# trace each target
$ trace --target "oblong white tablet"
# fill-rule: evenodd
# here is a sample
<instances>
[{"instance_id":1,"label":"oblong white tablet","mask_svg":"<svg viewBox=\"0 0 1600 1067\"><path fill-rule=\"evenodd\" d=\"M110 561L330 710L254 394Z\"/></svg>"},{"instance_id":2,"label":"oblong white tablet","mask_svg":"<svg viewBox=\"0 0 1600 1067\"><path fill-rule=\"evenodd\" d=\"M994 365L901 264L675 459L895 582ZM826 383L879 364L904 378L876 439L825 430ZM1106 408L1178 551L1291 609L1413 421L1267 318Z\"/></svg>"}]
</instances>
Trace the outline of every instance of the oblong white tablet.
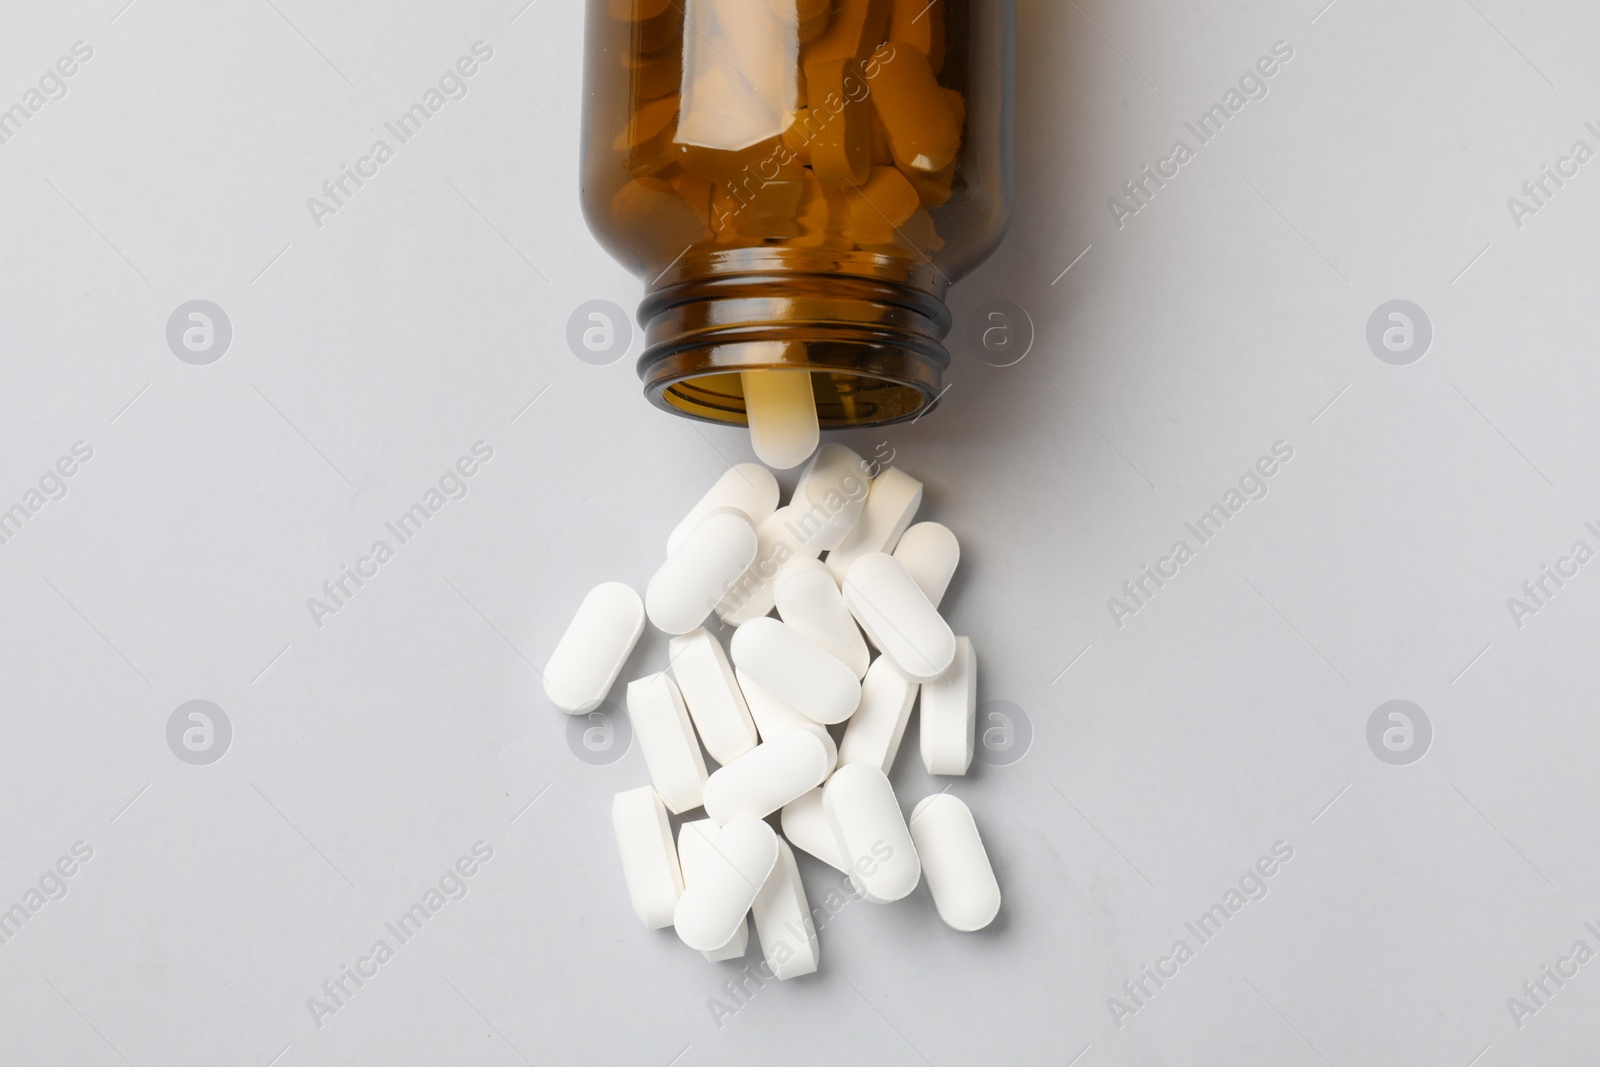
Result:
<instances>
[{"instance_id":1,"label":"oblong white tablet","mask_svg":"<svg viewBox=\"0 0 1600 1067\"><path fill-rule=\"evenodd\" d=\"M780 618L802 636L850 667L858 679L864 675L870 662L870 654L865 641L831 573L821 562L811 559L797 559L783 567L775 583L776 605Z\"/></svg>"},{"instance_id":2,"label":"oblong white tablet","mask_svg":"<svg viewBox=\"0 0 1600 1067\"><path fill-rule=\"evenodd\" d=\"M673 923L676 905L684 886L676 850L673 845L666 809L652 787L646 786L616 794L613 801L612 820L630 900L636 915L647 930L660 929Z\"/></svg>"},{"instance_id":3,"label":"oblong white tablet","mask_svg":"<svg viewBox=\"0 0 1600 1067\"><path fill-rule=\"evenodd\" d=\"M708 962L719 962L742 959L748 951L750 936L750 922L747 918L738 924L735 934L723 948L701 953Z\"/></svg>"},{"instance_id":4,"label":"oblong white tablet","mask_svg":"<svg viewBox=\"0 0 1600 1067\"><path fill-rule=\"evenodd\" d=\"M752 905L752 911L764 958L773 974L781 981L816 972L819 961L819 947L816 928L793 853L784 840L778 839L779 855L776 865Z\"/></svg>"},{"instance_id":5,"label":"oblong white tablet","mask_svg":"<svg viewBox=\"0 0 1600 1067\"><path fill-rule=\"evenodd\" d=\"M687 821L681 824L678 837L678 856L685 886L691 883L702 859L710 850L719 827L709 819ZM744 922L739 925L733 938L721 948L702 953L709 962L718 962L742 957L748 949L750 923Z\"/></svg>"},{"instance_id":6,"label":"oblong white tablet","mask_svg":"<svg viewBox=\"0 0 1600 1067\"><path fill-rule=\"evenodd\" d=\"M917 852L887 776L876 766L862 762L840 766L823 787L823 805L854 887L864 899L878 904L902 899L914 889L920 879L921 868Z\"/></svg>"},{"instance_id":7,"label":"oblong white tablet","mask_svg":"<svg viewBox=\"0 0 1600 1067\"><path fill-rule=\"evenodd\" d=\"M1001 904L1001 893L990 861L969 808L959 799L946 792L923 798L912 811L910 830L939 916L949 926L959 931L970 932L985 928L996 916Z\"/></svg>"},{"instance_id":8,"label":"oblong white tablet","mask_svg":"<svg viewBox=\"0 0 1600 1067\"><path fill-rule=\"evenodd\" d=\"M820 437L819 424L810 372L798 370L760 370L741 372L741 380L752 447L759 460L776 469L790 469L805 461L816 448Z\"/></svg>"},{"instance_id":9,"label":"oblong white tablet","mask_svg":"<svg viewBox=\"0 0 1600 1067\"><path fill-rule=\"evenodd\" d=\"M956 652L951 664L938 679L922 683L919 725L921 756L928 774L965 775L974 756L977 682L977 660L969 638L956 638Z\"/></svg>"},{"instance_id":10,"label":"oblong white tablet","mask_svg":"<svg viewBox=\"0 0 1600 1067\"><path fill-rule=\"evenodd\" d=\"M844 541L830 553L826 562L841 583L854 562L863 555L876 552L892 552L902 534L910 526L921 503L923 494L923 483L896 468L890 467L881 472L874 480L860 518Z\"/></svg>"},{"instance_id":11,"label":"oblong white tablet","mask_svg":"<svg viewBox=\"0 0 1600 1067\"><path fill-rule=\"evenodd\" d=\"M730 507L742 512L753 526L757 525L778 507L780 492L776 477L761 464L743 463L734 466L724 472L672 531L667 540L667 555L674 553L705 514L717 508Z\"/></svg>"},{"instance_id":12,"label":"oblong white tablet","mask_svg":"<svg viewBox=\"0 0 1600 1067\"><path fill-rule=\"evenodd\" d=\"M758 745L757 729L731 666L717 638L701 627L684 635L672 637L669 643L670 667L694 725L705 748L719 764L727 764Z\"/></svg>"},{"instance_id":13,"label":"oblong white tablet","mask_svg":"<svg viewBox=\"0 0 1600 1067\"><path fill-rule=\"evenodd\" d=\"M945 526L936 522L922 522L909 527L898 541L892 554L904 567L934 607L938 608L960 561L960 547L955 535Z\"/></svg>"},{"instance_id":14,"label":"oblong white tablet","mask_svg":"<svg viewBox=\"0 0 1600 1067\"><path fill-rule=\"evenodd\" d=\"M799 479L791 503L798 513L795 520L804 531L804 540L824 551L836 548L857 524L871 489L866 465L858 454L843 445L830 443L822 446L812 458Z\"/></svg>"},{"instance_id":15,"label":"oblong white tablet","mask_svg":"<svg viewBox=\"0 0 1600 1067\"><path fill-rule=\"evenodd\" d=\"M711 850L701 859L692 884L685 887L673 911L673 923L682 942L702 952L714 952L724 947L734 936L775 865L779 854L777 838L770 826L758 818L738 818L724 825L713 840Z\"/></svg>"},{"instance_id":16,"label":"oblong white tablet","mask_svg":"<svg viewBox=\"0 0 1600 1067\"><path fill-rule=\"evenodd\" d=\"M793 726L816 725L814 721L771 693L735 668L735 676L762 741L769 741Z\"/></svg>"},{"instance_id":17,"label":"oblong white tablet","mask_svg":"<svg viewBox=\"0 0 1600 1067\"><path fill-rule=\"evenodd\" d=\"M704 803L707 815L716 823L725 824L739 817L763 818L819 785L827 778L836 762L837 750L833 740L822 727L813 724L795 727L760 745L712 774L704 788Z\"/></svg>"},{"instance_id":18,"label":"oblong white tablet","mask_svg":"<svg viewBox=\"0 0 1600 1067\"><path fill-rule=\"evenodd\" d=\"M641 634L646 616L638 594L624 583L608 582L595 587L587 594L548 661L543 676L546 695L558 708L571 714L585 714L596 709L606 697Z\"/></svg>"},{"instance_id":19,"label":"oblong white tablet","mask_svg":"<svg viewBox=\"0 0 1600 1067\"><path fill-rule=\"evenodd\" d=\"M843 593L850 610L871 641L909 677L922 682L938 677L953 661L956 644L954 633L902 565L891 556L880 552L863 555L851 567L843 583Z\"/></svg>"},{"instance_id":20,"label":"oblong white tablet","mask_svg":"<svg viewBox=\"0 0 1600 1067\"><path fill-rule=\"evenodd\" d=\"M735 626L770 613L775 605L774 582L784 565L798 558L816 558L821 550L804 543L797 532L799 528L795 523L797 513L791 504L777 509L757 526L757 552L750 566L730 585L715 609L724 622Z\"/></svg>"},{"instance_id":21,"label":"oblong white tablet","mask_svg":"<svg viewBox=\"0 0 1600 1067\"><path fill-rule=\"evenodd\" d=\"M647 615L654 625L668 634L685 634L700 626L731 585L747 570L757 554L757 533L746 516L734 508L715 508L707 512L685 538L678 550L668 557L648 583L644 602Z\"/></svg>"},{"instance_id":22,"label":"oblong white tablet","mask_svg":"<svg viewBox=\"0 0 1600 1067\"><path fill-rule=\"evenodd\" d=\"M780 821L783 834L791 844L840 871L846 871L848 866L840 851L823 806L822 791L820 787L803 794L783 807Z\"/></svg>"},{"instance_id":23,"label":"oblong white tablet","mask_svg":"<svg viewBox=\"0 0 1600 1067\"><path fill-rule=\"evenodd\" d=\"M731 656L736 667L755 682L818 723L830 724L844 721L855 711L860 699L860 681L850 667L803 637L793 628L777 620L764 617L748 621L737 629L730 643Z\"/></svg>"},{"instance_id":24,"label":"oblong white tablet","mask_svg":"<svg viewBox=\"0 0 1600 1067\"><path fill-rule=\"evenodd\" d=\"M674 815L700 806L707 777L707 770L685 706L675 683L665 674L660 673L630 682L627 691L628 715L655 788Z\"/></svg>"},{"instance_id":25,"label":"oblong white tablet","mask_svg":"<svg viewBox=\"0 0 1600 1067\"><path fill-rule=\"evenodd\" d=\"M862 701L857 711L849 720L839 745L840 763L864 762L877 766L887 774L891 768L904 736L919 690L919 684L908 678L888 656L879 656L870 666L862 683Z\"/></svg>"}]
</instances>

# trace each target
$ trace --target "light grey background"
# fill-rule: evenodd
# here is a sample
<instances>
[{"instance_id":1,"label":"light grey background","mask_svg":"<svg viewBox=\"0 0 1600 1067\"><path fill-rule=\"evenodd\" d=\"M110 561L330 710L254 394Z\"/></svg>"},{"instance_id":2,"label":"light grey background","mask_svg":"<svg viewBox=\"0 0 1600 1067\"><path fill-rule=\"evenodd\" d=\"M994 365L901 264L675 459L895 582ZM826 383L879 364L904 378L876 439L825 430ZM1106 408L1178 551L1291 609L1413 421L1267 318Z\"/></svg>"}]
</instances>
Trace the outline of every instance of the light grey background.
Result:
<instances>
[{"instance_id":1,"label":"light grey background","mask_svg":"<svg viewBox=\"0 0 1600 1067\"><path fill-rule=\"evenodd\" d=\"M1022 2L1016 224L1003 250L955 293L957 359L943 408L915 425L848 438L864 453L886 442L966 548L948 612L981 652L982 696L1023 707L1037 735L1025 759L956 781L988 840L1007 902L996 929L967 937L938 924L925 890L898 907L851 904L823 928L821 974L763 989L719 1026L709 1005L730 975L632 918L609 830L610 795L647 780L638 751L600 768L576 758L536 676L582 592L604 578L644 583L675 520L746 442L650 409L626 360L595 368L566 350L567 316L588 299L633 306L641 287L590 242L576 207L582 16L576 0L441 3L149 0L39 5L6 0L0 20L0 108L14 103L79 39L95 53L0 152L0 507L10 507L80 439L94 455L1 551L0 908L13 904L80 840L94 855L0 952L0 1060L52 1065L875 1063L1480 1065L1589 1063L1600 1031L1600 962L1590 962L1520 1027L1506 1002L1600 923L1595 699L1600 563L1589 563L1519 628L1506 604L1600 520L1594 306L1600 162L1591 162L1518 228L1506 202L1600 120L1596 12L1577 1ZM1106 203L1279 40L1295 50L1268 88L1119 230ZM494 51L453 102L319 229L305 204L479 39ZM495 451L468 486L319 629L305 604L480 439ZM1279 440L1295 454L1215 540L1119 629L1106 605ZM494 850L468 886L319 1028L306 1005L479 840ZM1119 1027L1108 1005L1279 840L1295 852L1253 901ZM1004 297L1026 309L1038 339L1019 365L987 367L961 339L981 304ZM165 343L168 315L194 298L216 302L232 321L232 347L209 367L180 362ZM1393 367L1367 348L1368 315L1394 298L1423 307L1435 336L1421 361ZM1367 718L1389 699L1415 701L1434 726L1424 759L1394 767L1367 748ZM234 735L222 760L194 767L167 748L168 716L196 698L224 708ZM894 775L907 805L937 787L918 766L912 736ZM815 902L839 877L802 857ZM628 669L658 669L666 648L653 640Z\"/></svg>"}]
</instances>

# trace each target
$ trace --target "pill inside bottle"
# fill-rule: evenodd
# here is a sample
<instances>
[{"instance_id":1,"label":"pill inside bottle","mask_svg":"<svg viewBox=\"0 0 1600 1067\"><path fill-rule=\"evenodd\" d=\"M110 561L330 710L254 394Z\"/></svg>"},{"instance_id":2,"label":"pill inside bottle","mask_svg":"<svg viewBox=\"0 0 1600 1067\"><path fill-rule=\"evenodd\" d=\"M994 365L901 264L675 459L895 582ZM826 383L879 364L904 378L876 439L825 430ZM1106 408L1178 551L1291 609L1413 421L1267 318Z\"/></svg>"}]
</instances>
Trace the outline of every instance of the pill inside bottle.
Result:
<instances>
[{"instance_id":1,"label":"pill inside bottle","mask_svg":"<svg viewBox=\"0 0 1600 1067\"><path fill-rule=\"evenodd\" d=\"M746 371L741 374L752 446L757 457L768 466L778 469L790 469L806 461L817 448L820 432L809 373L794 371Z\"/></svg>"}]
</instances>

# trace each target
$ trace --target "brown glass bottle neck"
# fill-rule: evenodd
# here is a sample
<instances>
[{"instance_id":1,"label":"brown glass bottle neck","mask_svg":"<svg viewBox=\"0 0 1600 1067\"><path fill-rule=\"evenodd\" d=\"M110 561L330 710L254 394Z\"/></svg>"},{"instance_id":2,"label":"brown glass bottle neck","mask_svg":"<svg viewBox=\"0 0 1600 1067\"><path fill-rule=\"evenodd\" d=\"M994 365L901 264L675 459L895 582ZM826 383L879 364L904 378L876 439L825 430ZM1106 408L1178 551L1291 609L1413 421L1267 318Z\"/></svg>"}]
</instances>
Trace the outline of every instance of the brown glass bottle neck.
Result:
<instances>
[{"instance_id":1,"label":"brown glass bottle neck","mask_svg":"<svg viewBox=\"0 0 1600 1067\"><path fill-rule=\"evenodd\" d=\"M951 325L943 297L949 282L930 264L908 264L902 259L853 251L757 247L700 253L672 265L648 292L638 311L647 346L637 365L648 398L659 407L714 422L744 424L741 372L779 370L811 372L820 421L824 428L879 425L918 417L938 398L950 357L942 342Z\"/></svg>"}]
</instances>

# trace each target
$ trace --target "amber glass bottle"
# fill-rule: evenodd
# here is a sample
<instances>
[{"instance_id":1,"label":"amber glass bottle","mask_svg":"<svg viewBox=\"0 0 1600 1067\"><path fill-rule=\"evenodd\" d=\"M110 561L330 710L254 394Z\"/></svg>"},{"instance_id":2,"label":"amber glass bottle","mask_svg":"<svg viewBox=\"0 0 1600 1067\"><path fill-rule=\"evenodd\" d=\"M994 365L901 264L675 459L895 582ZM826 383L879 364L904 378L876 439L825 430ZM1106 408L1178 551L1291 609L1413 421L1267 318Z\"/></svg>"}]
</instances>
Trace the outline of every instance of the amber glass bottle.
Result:
<instances>
[{"instance_id":1,"label":"amber glass bottle","mask_svg":"<svg viewBox=\"0 0 1600 1067\"><path fill-rule=\"evenodd\" d=\"M949 356L942 343L951 326L944 293L997 246L1008 224L1011 189L1014 8L1007 0L588 0L582 199L587 222L608 251L646 281L639 317L647 342L638 366L648 399L667 410L716 422L745 423L741 372L775 370L808 371L822 428L881 424L915 417L938 398Z\"/></svg>"}]
</instances>

